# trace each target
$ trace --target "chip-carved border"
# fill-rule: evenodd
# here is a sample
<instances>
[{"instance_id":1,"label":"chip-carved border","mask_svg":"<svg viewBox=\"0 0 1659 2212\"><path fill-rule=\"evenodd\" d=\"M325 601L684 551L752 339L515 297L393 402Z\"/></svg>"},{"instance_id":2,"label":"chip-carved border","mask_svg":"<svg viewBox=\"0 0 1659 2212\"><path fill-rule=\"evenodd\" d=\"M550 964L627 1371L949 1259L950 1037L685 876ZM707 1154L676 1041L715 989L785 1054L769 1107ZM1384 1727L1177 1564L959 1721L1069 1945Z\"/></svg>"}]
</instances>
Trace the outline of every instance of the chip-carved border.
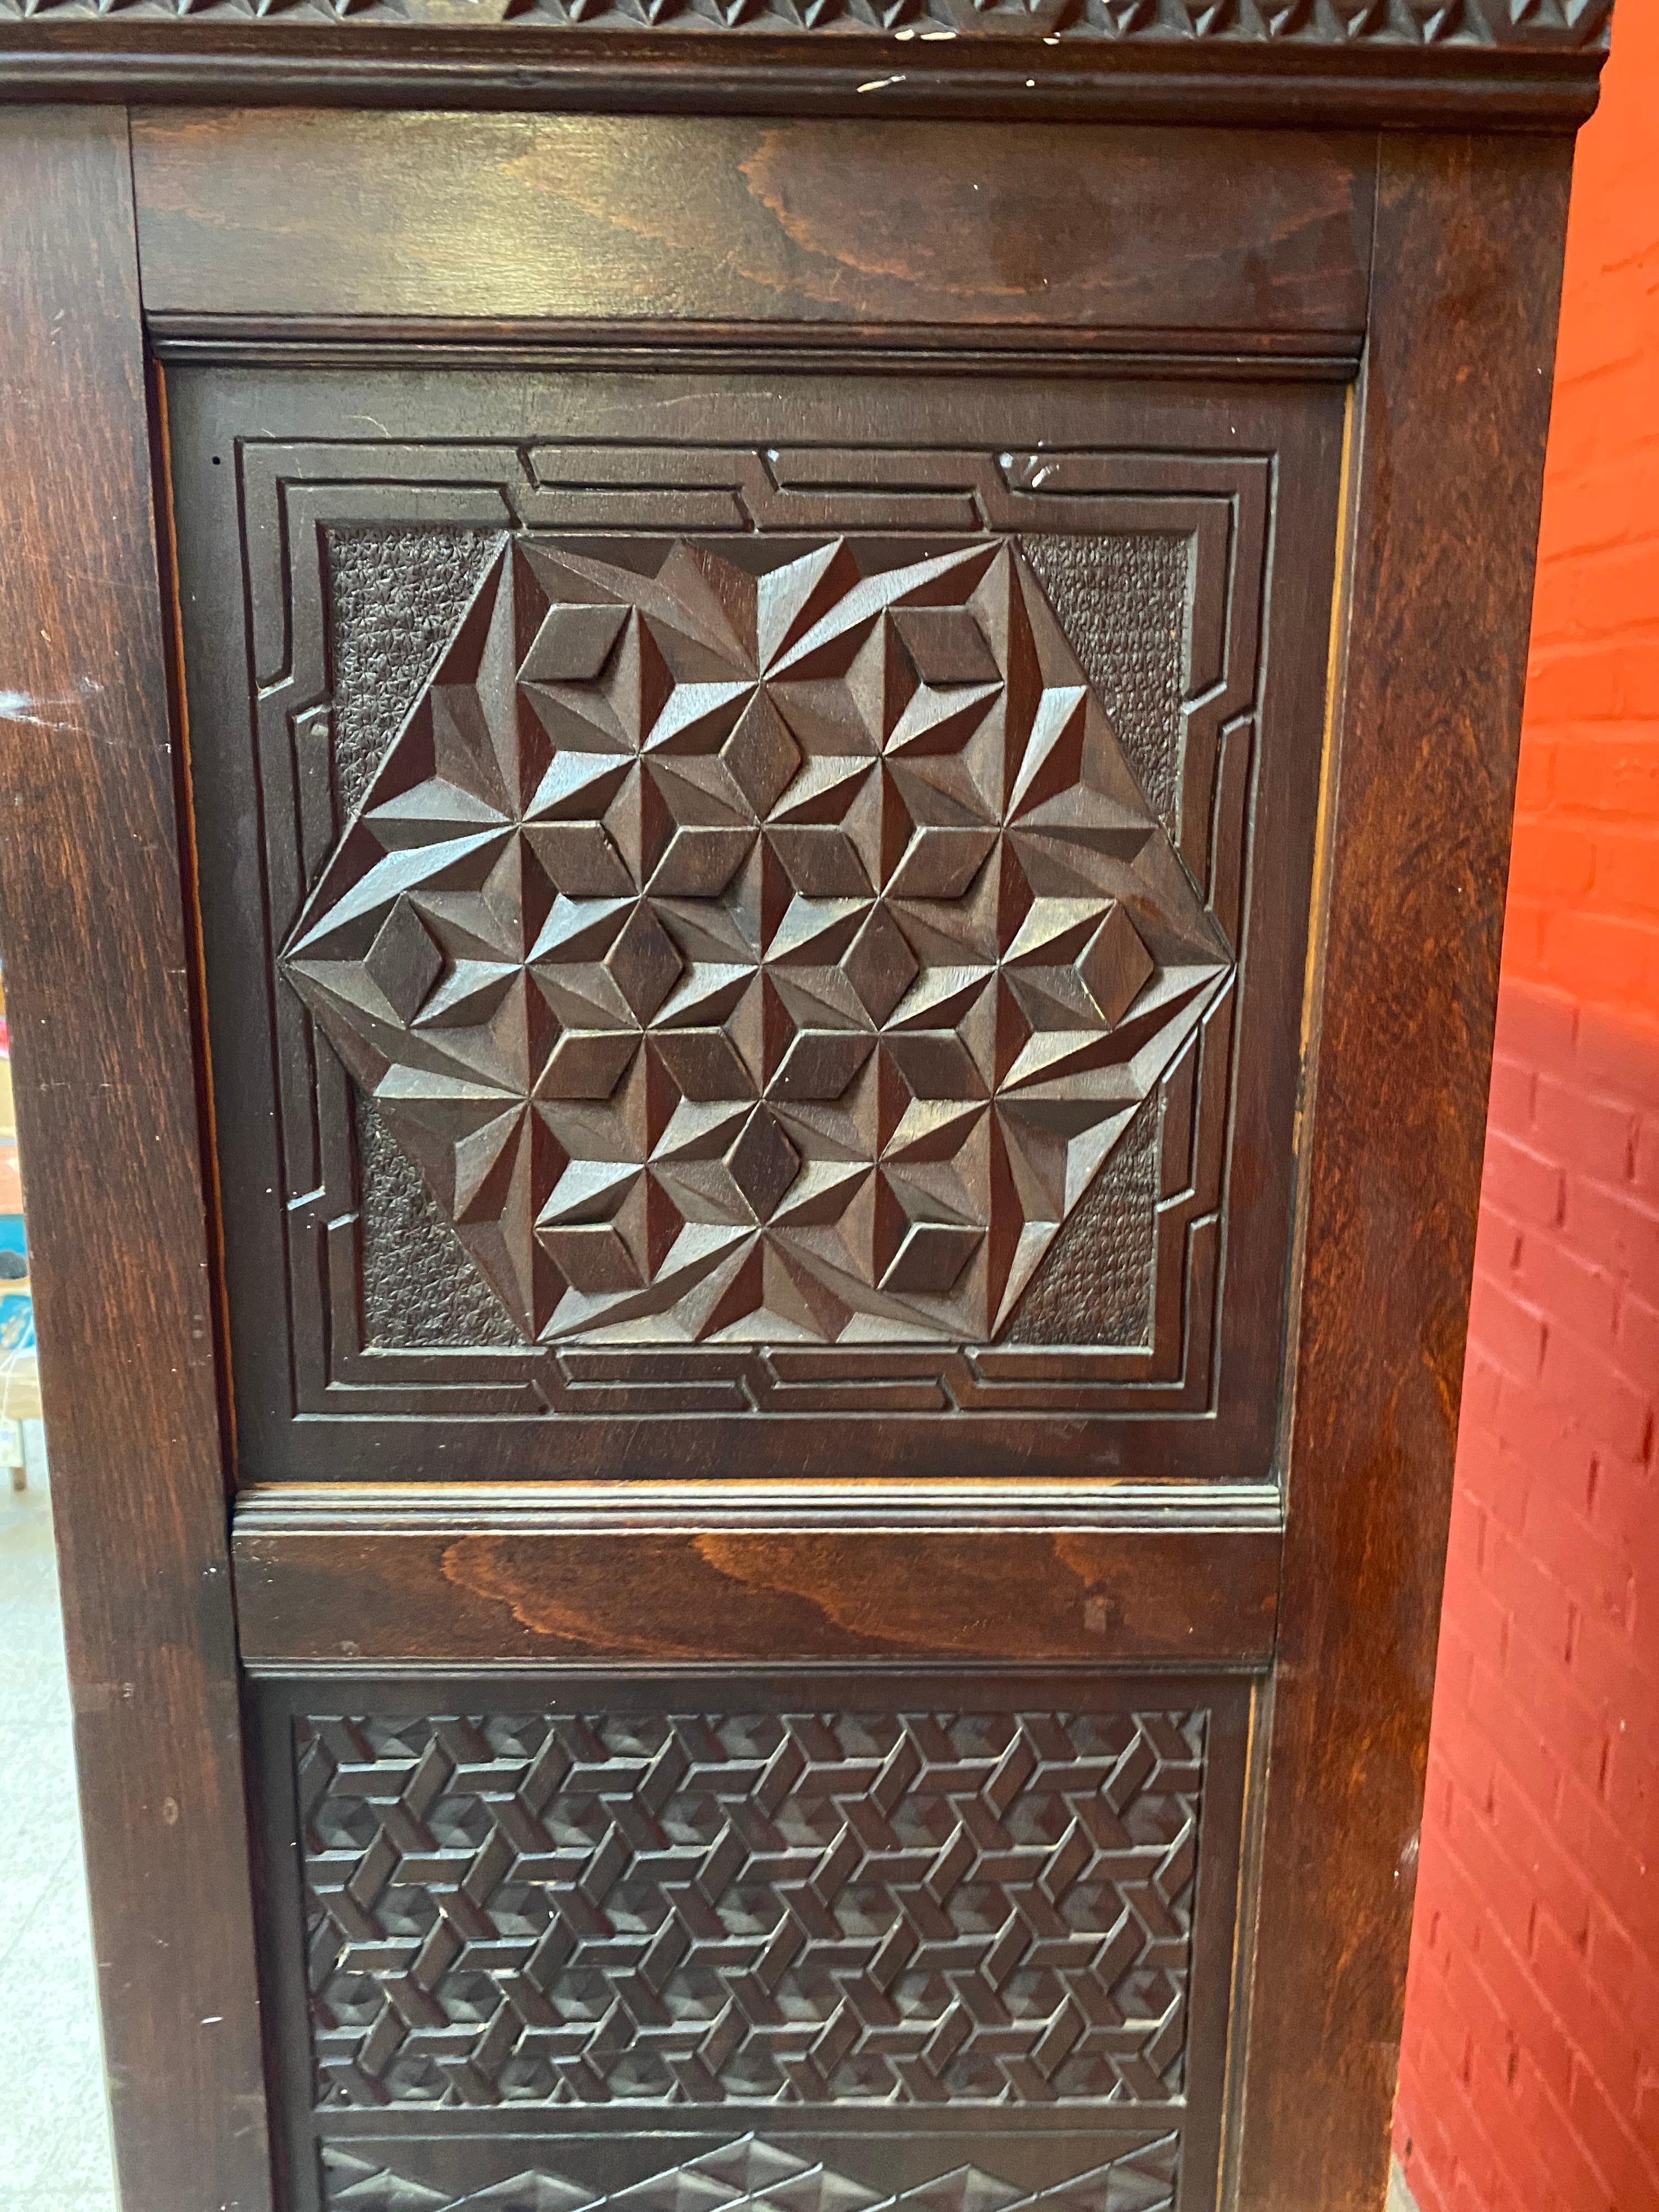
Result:
<instances>
[{"instance_id":1,"label":"chip-carved border","mask_svg":"<svg viewBox=\"0 0 1659 2212\"><path fill-rule=\"evenodd\" d=\"M485 38L493 30L722 33L811 34L816 39L935 25L969 37L1058 36L1138 46L1191 42L1206 47L1389 46L1555 52L1605 51L1614 0L1530 0L1522 10L1510 0L480 0L463 12L444 0L298 0L289 9L273 9L270 0L0 0L0 22L47 16L101 19L112 15L243 22L274 39L294 39L295 28L368 21L404 32L460 28Z\"/></svg>"}]
</instances>

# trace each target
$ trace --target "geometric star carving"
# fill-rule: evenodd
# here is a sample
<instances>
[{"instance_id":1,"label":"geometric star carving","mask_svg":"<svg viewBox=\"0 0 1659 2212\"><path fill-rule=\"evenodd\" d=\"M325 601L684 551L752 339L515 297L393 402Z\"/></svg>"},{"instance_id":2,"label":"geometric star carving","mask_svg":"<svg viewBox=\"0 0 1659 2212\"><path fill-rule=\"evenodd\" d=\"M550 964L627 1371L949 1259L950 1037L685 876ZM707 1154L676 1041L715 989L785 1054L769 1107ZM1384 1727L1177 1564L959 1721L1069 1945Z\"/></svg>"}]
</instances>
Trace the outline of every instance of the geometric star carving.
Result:
<instances>
[{"instance_id":1,"label":"geometric star carving","mask_svg":"<svg viewBox=\"0 0 1659 2212\"><path fill-rule=\"evenodd\" d=\"M520 538L504 544L319 881L283 952L283 969L527 1338L618 1342L990 1340L1007 1321L1059 1229L1223 986L1231 957L1135 781L1058 621L1015 544L990 538L910 559L839 538L807 548L759 538L607 544L609 557Z\"/></svg>"}]
</instances>

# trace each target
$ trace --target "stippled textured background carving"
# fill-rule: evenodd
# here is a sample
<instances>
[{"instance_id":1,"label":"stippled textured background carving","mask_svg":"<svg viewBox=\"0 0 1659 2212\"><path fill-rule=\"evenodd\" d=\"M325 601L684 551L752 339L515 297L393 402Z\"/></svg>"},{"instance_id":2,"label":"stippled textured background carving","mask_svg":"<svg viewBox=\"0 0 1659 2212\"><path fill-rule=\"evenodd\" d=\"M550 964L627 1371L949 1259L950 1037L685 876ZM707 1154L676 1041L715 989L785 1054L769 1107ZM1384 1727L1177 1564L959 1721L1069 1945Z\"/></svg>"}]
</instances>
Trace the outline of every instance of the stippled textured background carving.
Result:
<instances>
[{"instance_id":1,"label":"stippled textured background carving","mask_svg":"<svg viewBox=\"0 0 1659 2212\"><path fill-rule=\"evenodd\" d=\"M1155 1260L1152 1227L1158 1196L1162 1113L1157 1097L1149 1099L1066 1224L1005 1334L1008 1342L1056 1345L1099 1343L1136 1345L1150 1342Z\"/></svg>"},{"instance_id":2,"label":"stippled textured background carving","mask_svg":"<svg viewBox=\"0 0 1659 2212\"><path fill-rule=\"evenodd\" d=\"M1191 538L1170 533L1137 532L1101 537L1035 533L1021 539L1022 548L1059 616L1082 665L1105 706L1121 747L1156 814L1173 836L1177 827L1187 611L1191 583Z\"/></svg>"},{"instance_id":3,"label":"stippled textured background carving","mask_svg":"<svg viewBox=\"0 0 1659 2212\"><path fill-rule=\"evenodd\" d=\"M437 526L423 528L333 530L327 532L334 776L341 815L353 811L474 592L495 533ZM393 1348L508 1344L515 1340L512 1327L471 1267L418 1175L393 1143L372 1104L356 1101L363 1240L363 1321L366 1342Z\"/></svg>"},{"instance_id":4,"label":"stippled textured background carving","mask_svg":"<svg viewBox=\"0 0 1659 2212\"><path fill-rule=\"evenodd\" d=\"M390 1348L510 1345L517 1340L513 1325L472 1266L415 1166L398 1147L373 1105L359 1095L354 1101L354 1121L365 1200L362 1208L362 1297L366 1340Z\"/></svg>"},{"instance_id":5,"label":"stippled textured background carving","mask_svg":"<svg viewBox=\"0 0 1659 2212\"><path fill-rule=\"evenodd\" d=\"M333 696L333 761L341 815L356 809L371 775L409 711L475 589L495 533L442 526L419 528L334 530L327 533Z\"/></svg>"}]
</instances>

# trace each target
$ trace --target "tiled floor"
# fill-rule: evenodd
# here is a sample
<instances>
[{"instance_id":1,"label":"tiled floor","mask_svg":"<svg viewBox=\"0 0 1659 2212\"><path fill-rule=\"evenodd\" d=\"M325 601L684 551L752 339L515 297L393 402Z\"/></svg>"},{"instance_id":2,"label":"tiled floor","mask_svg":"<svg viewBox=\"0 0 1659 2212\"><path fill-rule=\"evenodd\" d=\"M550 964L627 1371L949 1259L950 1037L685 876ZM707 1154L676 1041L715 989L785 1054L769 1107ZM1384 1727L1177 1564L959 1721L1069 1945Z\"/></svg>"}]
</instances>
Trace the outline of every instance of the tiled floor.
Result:
<instances>
[{"instance_id":1,"label":"tiled floor","mask_svg":"<svg viewBox=\"0 0 1659 2212\"><path fill-rule=\"evenodd\" d=\"M47 1492L36 1490L15 1495L0 1468L0 2212L115 2212L103 2087Z\"/></svg>"},{"instance_id":2,"label":"tiled floor","mask_svg":"<svg viewBox=\"0 0 1659 2212\"><path fill-rule=\"evenodd\" d=\"M1392 2166L1389 2191L1384 2212L1419 2212L1416 2201L1407 2184L1401 2169L1397 2162Z\"/></svg>"}]
</instances>

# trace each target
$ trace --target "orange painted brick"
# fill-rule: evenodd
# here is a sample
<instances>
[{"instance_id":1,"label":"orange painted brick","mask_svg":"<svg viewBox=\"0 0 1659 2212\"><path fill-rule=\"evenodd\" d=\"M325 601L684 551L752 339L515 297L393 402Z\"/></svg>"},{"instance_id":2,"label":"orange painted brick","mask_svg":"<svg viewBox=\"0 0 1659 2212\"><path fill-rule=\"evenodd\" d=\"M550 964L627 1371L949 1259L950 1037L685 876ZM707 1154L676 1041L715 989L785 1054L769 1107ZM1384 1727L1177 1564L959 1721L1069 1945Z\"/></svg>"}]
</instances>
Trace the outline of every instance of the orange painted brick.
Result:
<instances>
[{"instance_id":1,"label":"orange painted brick","mask_svg":"<svg viewBox=\"0 0 1659 2212\"><path fill-rule=\"evenodd\" d=\"M1655 1528L1659 1525L1659 1480L1645 1457L1626 1458L1604 1449L1595 1456L1590 1510L1591 1525L1605 1545L1624 1548L1634 1564L1645 1565L1651 1561ZM1638 1601L1659 1601L1659 1588L1650 1573L1643 1575Z\"/></svg>"},{"instance_id":2,"label":"orange painted brick","mask_svg":"<svg viewBox=\"0 0 1659 2212\"><path fill-rule=\"evenodd\" d=\"M1592 1435L1626 1457L1641 1458L1646 1452L1652 1425L1652 1407L1649 1395L1628 1381L1607 1350L1576 1335L1566 1320L1556 1319L1546 1332L1541 1374L1543 1388L1551 1397L1583 1414Z\"/></svg>"},{"instance_id":3,"label":"orange painted brick","mask_svg":"<svg viewBox=\"0 0 1659 2212\"><path fill-rule=\"evenodd\" d=\"M1638 1192L1650 1202L1659 1200L1659 1109L1639 1115L1632 1166L1632 1177Z\"/></svg>"},{"instance_id":4,"label":"orange painted brick","mask_svg":"<svg viewBox=\"0 0 1659 2212\"><path fill-rule=\"evenodd\" d=\"M1554 636L1593 639L1613 637L1624 641L1633 625L1644 625L1654 620L1654 581L1659 575L1659 521L1650 501L1651 490L1659 488L1659 469L1654 469L1650 483L1638 494L1642 508L1638 532L1627 533L1622 520L1606 514L1598 503L1577 507L1581 534L1588 542L1567 548L1558 573L1547 568L1546 617ZM1627 483L1623 495L1633 496Z\"/></svg>"},{"instance_id":5,"label":"orange painted brick","mask_svg":"<svg viewBox=\"0 0 1659 2212\"><path fill-rule=\"evenodd\" d=\"M1650 2059L1659 2058L1652 2045L1651 2023L1659 2021L1659 1960L1638 1947L1603 1900L1592 1899L1588 1951L1589 1969L1602 1997L1628 2021L1643 2026L1647 2036Z\"/></svg>"},{"instance_id":6,"label":"orange painted brick","mask_svg":"<svg viewBox=\"0 0 1659 2212\"><path fill-rule=\"evenodd\" d=\"M1586 1788L1599 1791L1606 1753L1609 1717L1595 1692L1570 1666L1564 1625L1561 1644L1532 1632L1524 1616L1515 1619L1505 1650L1501 1699L1475 1714L1498 1754L1499 1781L1496 1794L1494 1823L1501 1837L1508 1832L1510 1798L1502 1785L1504 1774L1512 1780L1534 1811L1547 1819L1553 1815L1565 1778L1572 1773Z\"/></svg>"},{"instance_id":7,"label":"orange painted brick","mask_svg":"<svg viewBox=\"0 0 1659 2212\"><path fill-rule=\"evenodd\" d=\"M1477 1225L1474 1261L1476 1282L1490 1279L1501 1287L1506 1286L1521 1261L1523 1239L1520 1228L1493 1206L1485 1206L1480 1212Z\"/></svg>"},{"instance_id":8,"label":"orange painted brick","mask_svg":"<svg viewBox=\"0 0 1659 2212\"><path fill-rule=\"evenodd\" d=\"M1583 838L1591 847L1590 865L1597 903L1638 920L1659 921L1659 824L1598 825L1593 835L1580 828L1565 834ZM1559 854L1557 865L1565 865L1567 854ZM1655 578L1655 594L1659 598L1659 577Z\"/></svg>"},{"instance_id":9,"label":"orange painted brick","mask_svg":"<svg viewBox=\"0 0 1659 2212\"><path fill-rule=\"evenodd\" d=\"M1575 995L1543 989L1507 989L1500 995L1494 1050L1533 1068L1565 1064L1576 1052L1580 1015Z\"/></svg>"},{"instance_id":10,"label":"orange painted brick","mask_svg":"<svg viewBox=\"0 0 1659 2212\"><path fill-rule=\"evenodd\" d=\"M1564 1776L1555 1825L1562 1847L1572 1854L1585 1869L1585 1878L1601 1894L1620 1894L1633 1939L1650 1946L1659 1940L1659 1885L1651 1881L1648 1854L1619 1830L1599 1796L1572 1776Z\"/></svg>"},{"instance_id":11,"label":"orange painted brick","mask_svg":"<svg viewBox=\"0 0 1659 2212\"><path fill-rule=\"evenodd\" d=\"M1602 1794L1613 1819L1635 1836L1652 1837L1659 1833L1659 1765L1648 1737L1647 1716L1633 1698L1615 1721L1610 1735L1610 1753Z\"/></svg>"},{"instance_id":12,"label":"orange painted brick","mask_svg":"<svg viewBox=\"0 0 1659 2212\"><path fill-rule=\"evenodd\" d=\"M1659 932L1646 922L1586 905L1551 907L1541 930L1540 979L1555 984L1574 977L1593 979L1594 990L1605 1001L1659 1005Z\"/></svg>"},{"instance_id":13,"label":"orange painted brick","mask_svg":"<svg viewBox=\"0 0 1659 2212\"><path fill-rule=\"evenodd\" d=\"M1489 1188L1496 1202L1525 1222L1553 1226L1563 1218L1565 1188L1561 1164L1498 1130L1489 1134L1485 1159L1484 1188Z\"/></svg>"},{"instance_id":14,"label":"orange painted brick","mask_svg":"<svg viewBox=\"0 0 1659 2212\"><path fill-rule=\"evenodd\" d=\"M1510 1279L1513 1295L1541 1316L1571 1313L1576 1329L1589 1337L1605 1339L1611 1347L1616 1335L1620 1294L1620 1279L1595 1256L1580 1254L1561 1234L1531 1228L1518 1241L1518 1249ZM1564 1132L1557 1149L1563 1158L1577 1154L1592 1172L1604 1174L1628 1166L1633 1152L1634 1129L1632 1121L1615 1113L1598 1113L1595 1101L1577 1101L1581 1111L1574 1114L1571 1100L1559 1110L1571 1132ZM1543 1114L1553 1120L1555 1111L1547 1102Z\"/></svg>"},{"instance_id":15,"label":"orange painted brick","mask_svg":"<svg viewBox=\"0 0 1659 2212\"><path fill-rule=\"evenodd\" d=\"M1575 2039L1564 2026L1564 2018L1574 2017L1571 2006L1565 2014L1553 2003L1548 1986L1539 1974L1532 1951L1510 1944L1505 1934L1495 1930L1481 1951L1481 1968L1486 1982L1503 2014L1506 2033L1500 2056L1507 2063L1513 2045L1522 2044L1557 2102L1565 2110L1571 2093L1576 2052Z\"/></svg>"},{"instance_id":16,"label":"orange painted brick","mask_svg":"<svg viewBox=\"0 0 1659 2212\"><path fill-rule=\"evenodd\" d=\"M1595 880L1598 840L1584 830L1565 825L1553 817L1516 822L1511 866L1511 882L1518 889L1553 897L1567 898L1588 892Z\"/></svg>"},{"instance_id":17,"label":"orange painted brick","mask_svg":"<svg viewBox=\"0 0 1659 2212\"><path fill-rule=\"evenodd\" d=\"M1587 2066L1607 2094L1626 2112L1633 2106L1642 2068L1640 2030L1610 2005L1594 1978L1587 1948L1571 1941L1544 1911L1536 1921L1530 1960L1533 1983L1554 2022L1571 2021L1580 2063ZM1562 2051L1552 2035L1546 2073L1553 2090L1565 2100L1571 2094L1571 2064L1565 2085L1557 2079Z\"/></svg>"},{"instance_id":18,"label":"orange painted brick","mask_svg":"<svg viewBox=\"0 0 1659 2212\"><path fill-rule=\"evenodd\" d=\"M1659 1285L1659 1208L1644 1198L1634 1184L1619 1188L1589 1177L1563 1177L1565 1228L1581 1250L1595 1255L1640 1292Z\"/></svg>"},{"instance_id":19,"label":"orange painted brick","mask_svg":"<svg viewBox=\"0 0 1659 2212\"><path fill-rule=\"evenodd\" d=\"M1510 1662L1504 1669L1512 1684L1515 1666L1519 1663L1516 1639L1525 1647L1553 1656L1565 1666L1569 1646L1569 1627L1573 1602L1567 1586L1543 1559L1498 1527L1487 1525L1481 1577L1494 1596L1513 1616L1514 1632L1510 1641Z\"/></svg>"},{"instance_id":20,"label":"orange painted brick","mask_svg":"<svg viewBox=\"0 0 1659 2212\"><path fill-rule=\"evenodd\" d=\"M1592 1613L1613 1628L1627 1631L1632 1616L1633 1588L1638 1565L1646 1567L1645 1546L1641 1555L1633 1555L1630 1546L1591 1521L1583 1484L1555 1479L1548 1470L1540 1468L1528 1485L1525 1521L1525 1540L1539 1557L1553 1563L1581 1613Z\"/></svg>"},{"instance_id":21,"label":"orange painted brick","mask_svg":"<svg viewBox=\"0 0 1659 2212\"><path fill-rule=\"evenodd\" d=\"M1659 218L1653 119L1659 108L1659 3L1622 0L1601 112L1579 141L1540 547L1484 1203L1444 1620L1445 1695L1437 1701L1419 1895L1434 1934L1420 1923L1413 1958L1395 2135L1423 2212L1659 2212ZM1517 1315L1545 1332L1539 1375L1515 1374ZM1525 1914L1534 1932L1530 1952L1517 1954L1512 1933ZM1557 1651L1563 1602L1570 1608L1571 1659Z\"/></svg>"},{"instance_id":22,"label":"orange painted brick","mask_svg":"<svg viewBox=\"0 0 1659 2212\"><path fill-rule=\"evenodd\" d=\"M1589 1409L1549 1403L1536 1387L1525 1388L1506 1380L1492 1430L1498 1439L1532 1474L1545 1473L1563 1482L1577 1482L1588 1504L1593 1469L1601 1446L1589 1428Z\"/></svg>"},{"instance_id":23,"label":"orange painted brick","mask_svg":"<svg viewBox=\"0 0 1659 2212\"><path fill-rule=\"evenodd\" d=\"M1540 1311L1522 1303L1498 1279L1488 1279L1481 1284L1480 1337L1484 1350L1509 1374L1522 1380L1539 1376L1543 1371L1547 1348L1547 1328Z\"/></svg>"},{"instance_id":24,"label":"orange painted brick","mask_svg":"<svg viewBox=\"0 0 1659 2212\"><path fill-rule=\"evenodd\" d=\"M1540 981L1545 978L1545 935L1551 908L1547 902L1518 894L1512 896L1506 910L1504 942L1504 958L1506 969Z\"/></svg>"},{"instance_id":25,"label":"orange painted brick","mask_svg":"<svg viewBox=\"0 0 1659 2212\"><path fill-rule=\"evenodd\" d=\"M1494 1782L1492 1834L1535 1886L1540 1902L1547 1905L1560 1925L1572 1934L1588 1930L1593 1891L1586 1868L1561 1839L1546 1808L1528 1801L1511 1776L1504 1771Z\"/></svg>"},{"instance_id":26,"label":"orange painted brick","mask_svg":"<svg viewBox=\"0 0 1659 2212\"><path fill-rule=\"evenodd\" d=\"M1519 2055L1515 2091L1516 2112L1553 2184L1584 2212L1620 2212L1602 2171L1564 2105L1553 2095L1543 2075L1523 2047Z\"/></svg>"},{"instance_id":27,"label":"orange painted brick","mask_svg":"<svg viewBox=\"0 0 1659 2212\"><path fill-rule=\"evenodd\" d=\"M1575 1060L1586 1082L1599 1091L1628 1097L1639 1109L1659 1109L1659 1000L1638 1002L1634 1007L1615 1009L1600 1003L1585 1006L1575 1030Z\"/></svg>"},{"instance_id":28,"label":"orange painted brick","mask_svg":"<svg viewBox=\"0 0 1659 2212\"><path fill-rule=\"evenodd\" d=\"M1659 730L1625 721L1593 736L1567 732L1536 749L1547 763L1547 804L1573 815L1603 815L1653 822L1659 817ZM1523 761L1534 749L1523 748Z\"/></svg>"},{"instance_id":29,"label":"orange painted brick","mask_svg":"<svg viewBox=\"0 0 1659 2212\"><path fill-rule=\"evenodd\" d=\"M1631 2130L1628 2115L1607 2093L1590 2067L1582 2065L1575 2073L1569 2108L1570 2120L1580 2142L1593 2142L1595 2167L1604 2180L1609 2212L1631 2212L1631 2208L1659 2205L1659 2165L1651 2146L1638 2143Z\"/></svg>"},{"instance_id":30,"label":"orange painted brick","mask_svg":"<svg viewBox=\"0 0 1659 2212\"><path fill-rule=\"evenodd\" d=\"M1638 1385L1644 1381L1650 1393L1659 1391L1659 1309L1633 1289L1624 1289L1614 1328L1616 1352L1623 1371Z\"/></svg>"}]
</instances>

